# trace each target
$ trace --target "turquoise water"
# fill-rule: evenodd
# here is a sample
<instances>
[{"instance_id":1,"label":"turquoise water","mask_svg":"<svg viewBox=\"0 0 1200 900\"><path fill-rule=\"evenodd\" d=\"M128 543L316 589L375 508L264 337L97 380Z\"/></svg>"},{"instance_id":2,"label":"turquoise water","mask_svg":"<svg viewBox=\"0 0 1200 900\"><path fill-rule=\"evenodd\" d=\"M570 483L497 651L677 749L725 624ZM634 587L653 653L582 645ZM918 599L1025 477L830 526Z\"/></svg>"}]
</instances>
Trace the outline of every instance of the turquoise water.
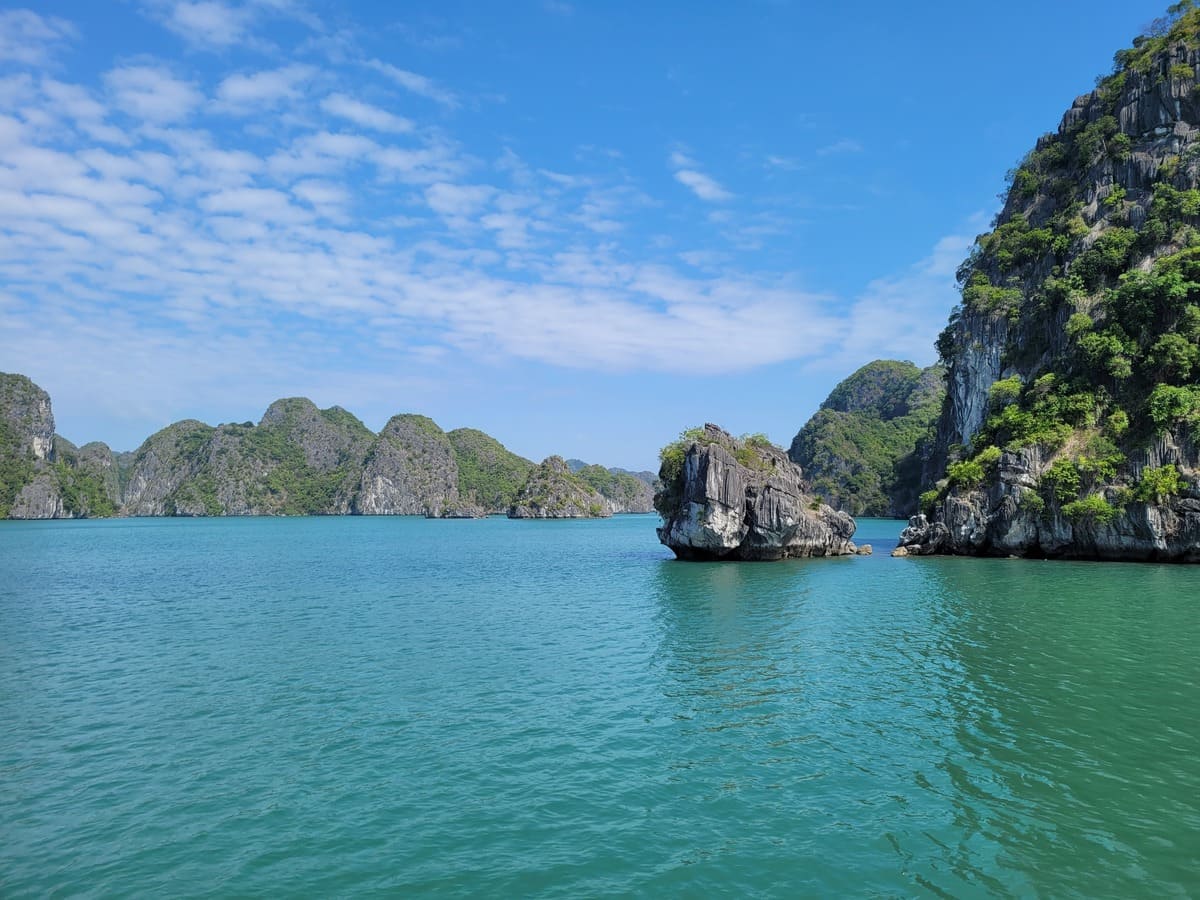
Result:
<instances>
[{"instance_id":1,"label":"turquoise water","mask_svg":"<svg viewBox=\"0 0 1200 900\"><path fill-rule=\"evenodd\" d=\"M396 517L0 523L0 897L87 896L604 895L1175 897L1200 894L1200 569L1027 561L888 558L900 523L861 520L858 540L874 543L877 556L764 564L676 564L655 540L653 516L582 522L432 521Z\"/></svg>"}]
</instances>

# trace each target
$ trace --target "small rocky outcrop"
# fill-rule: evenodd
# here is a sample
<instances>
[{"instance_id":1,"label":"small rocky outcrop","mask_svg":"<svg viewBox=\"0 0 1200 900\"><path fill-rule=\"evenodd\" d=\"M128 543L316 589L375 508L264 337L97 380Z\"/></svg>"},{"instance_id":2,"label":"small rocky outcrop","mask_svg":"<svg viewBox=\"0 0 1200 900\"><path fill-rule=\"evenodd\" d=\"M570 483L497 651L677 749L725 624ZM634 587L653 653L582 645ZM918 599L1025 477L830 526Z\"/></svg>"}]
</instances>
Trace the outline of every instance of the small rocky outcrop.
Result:
<instances>
[{"instance_id":1,"label":"small rocky outcrop","mask_svg":"<svg viewBox=\"0 0 1200 900\"><path fill-rule=\"evenodd\" d=\"M467 504L427 510L424 518L435 519L472 519L485 518L489 515L488 511L479 506Z\"/></svg>"},{"instance_id":2,"label":"small rocky outcrop","mask_svg":"<svg viewBox=\"0 0 1200 900\"><path fill-rule=\"evenodd\" d=\"M599 518L612 516L611 508L606 498L571 471L562 457L552 456L533 469L514 502L507 512L508 518Z\"/></svg>"},{"instance_id":3,"label":"small rocky outcrop","mask_svg":"<svg viewBox=\"0 0 1200 900\"><path fill-rule=\"evenodd\" d=\"M814 498L799 466L795 465L783 450L759 439L739 440L715 425L707 424L664 449L660 478L664 488L655 496L655 506L664 520L657 535L682 560L774 560L796 557L851 555L857 550L851 539L857 526L852 518Z\"/></svg>"}]
</instances>

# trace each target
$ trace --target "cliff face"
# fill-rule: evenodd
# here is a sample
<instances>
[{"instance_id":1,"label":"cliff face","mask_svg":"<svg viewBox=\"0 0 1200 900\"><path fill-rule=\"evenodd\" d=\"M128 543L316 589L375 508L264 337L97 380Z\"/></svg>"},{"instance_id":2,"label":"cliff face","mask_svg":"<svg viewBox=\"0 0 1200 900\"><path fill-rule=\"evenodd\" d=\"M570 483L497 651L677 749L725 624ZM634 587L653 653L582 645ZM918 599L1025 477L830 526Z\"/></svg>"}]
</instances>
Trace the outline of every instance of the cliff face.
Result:
<instances>
[{"instance_id":1,"label":"cliff face","mask_svg":"<svg viewBox=\"0 0 1200 900\"><path fill-rule=\"evenodd\" d=\"M1200 10L1184 10L1165 32L1140 38L1130 50L1118 52L1116 71L1070 107L1055 134L1046 135L1014 171L1012 184L993 231L981 237L959 273L964 299L937 343L948 368L948 393L924 480L933 487L922 499L931 520L915 519L904 539L917 552L1196 561L1200 521L1200 178Z\"/></svg>"},{"instance_id":2,"label":"cliff face","mask_svg":"<svg viewBox=\"0 0 1200 900\"><path fill-rule=\"evenodd\" d=\"M775 560L793 557L845 555L856 552L851 539L856 528L853 518L814 499L801 471L782 450L758 439L739 440L713 424L707 424L664 449L660 478L664 487L654 499L663 521L658 538L682 560Z\"/></svg>"},{"instance_id":3,"label":"cliff face","mask_svg":"<svg viewBox=\"0 0 1200 900\"><path fill-rule=\"evenodd\" d=\"M932 446L936 422L945 396L944 371L937 366L921 370L910 362L879 360L866 365L840 383L793 440L788 456L804 470L815 492L834 507L856 516L908 517L916 512L923 468Z\"/></svg>"},{"instance_id":4,"label":"cliff face","mask_svg":"<svg viewBox=\"0 0 1200 900\"><path fill-rule=\"evenodd\" d=\"M107 446L97 443L78 448L54 433L54 421L49 395L25 376L0 373L0 517L39 519L44 518L69 518L112 515L119 506L120 488L115 459Z\"/></svg>"},{"instance_id":5,"label":"cliff face","mask_svg":"<svg viewBox=\"0 0 1200 900\"><path fill-rule=\"evenodd\" d=\"M353 506L354 513L369 515L391 515L438 514L459 505L458 485L459 473L451 444L446 434L430 419L417 415L397 415L389 421L368 453Z\"/></svg>"},{"instance_id":6,"label":"cliff face","mask_svg":"<svg viewBox=\"0 0 1200 900\"><path fill-rule=\"evenodd\" d=\"M612 516L612 510L606 498L571 471L561 457L551 456L533 469L507 513L509 518L598 518Z\"/></svg>"}]
</instances>

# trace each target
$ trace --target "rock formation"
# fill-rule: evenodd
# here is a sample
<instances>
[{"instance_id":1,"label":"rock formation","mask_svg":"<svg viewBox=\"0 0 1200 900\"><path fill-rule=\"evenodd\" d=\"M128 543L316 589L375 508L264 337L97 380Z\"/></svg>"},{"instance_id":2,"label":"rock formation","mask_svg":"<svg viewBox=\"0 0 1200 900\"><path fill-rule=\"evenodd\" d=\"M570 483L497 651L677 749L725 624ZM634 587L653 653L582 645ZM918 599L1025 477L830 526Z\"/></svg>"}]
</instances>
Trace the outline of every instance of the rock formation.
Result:
<instances>
[{"instance_id":1,"label":"rock formation","mask_svg":"<svg viewBox=\"0 0 1200 900\"><path fill-rule=\"evenodd\" d=\"M115 454L101 442L77 447L55 433L49 396L25 376L0 374L0 518L59 518L113 516L325 515L425 515L431 518L476 518L512 509L523 487L527 488L517 515L592 515L633 508L645 488L633 477L592 466L610 489L611 498L596 494L584 479L570 474L565 485L543 476L530 480L535 466L479 430L460 429L447 434L429 418L412 414L395 415L377 436L340 406L321 410L304 397L274 401L259 421L211 426L196 420L179 421L150 436L135 452Z\"/></svg>"},{"instance_id":2,"label":"rock formation","mask_svg":"<svg viewBox=\"0 0 1200 900\"><path fill-rule=\"evenodd\" d=\"M569 469L606 499L612 514L654 512L653 500L657 481L651 473L640 473L644 476L651 475L650 479L619 469L587 464L579 460L572 459L566 461Z\"/></svg>"},{"instance_id":3,"label":"rock formation","mask_svg":"<svg viewBox=\"0 0 1200 900\"><path fill-rule=\"evenodd\" d=\"M459 505L458 485L459 475L456 460L448 437L431 419L418 415L407 414L392 416L369 452L353 504L354 513L368 515L413 515L429 513L440 514L442 510Z\"/></svg>"},{"instance_id":4,"label":"rock formation","mask_svg":"<svg viewBox=\"0 0 1200 900\"><path fill-rule=\"evenodd\" d=\"M611 507L604 497L575 474L571 473L564 459L558 456L551 456L532 470L526 482L507 512L508 518L597 518L612 516Z\"/></svg>"},{"instance_id":5,"label":"rock formation","mask_svg":"<svg viewBox=\"0 0 1200 900\"><path fill-rule=\"evenodd\" d=\"M562 456L551 456L533 469L508 511L509 518L605 518L612 515L612 510L606 499L570 470Z\"/></svg>"},{"instance_id":6,"label":"rock formation","mask_svg":"<svg viewBox=\"0 0 1200 900\"><path fill-rule=\"evenodd\" d=\"M1200 561L1200 81L1200 9L1180 6L1167 28L1136 40L1133 48L1117 53L1115 71L1067 110L1056 133L1045 135L1015 170L1003 211L959 271L963 300L937 343L948 368L948 393L924 480L932 485L901 541L910 552L1116 559Z\"/></svg>"},{"instance_id":7,"label":"rock formation","mask_svg":"<svg viewBox=\"0 0 1200 900\"><path fill-rule=\"evenodd\" d=\"M936 366L922 370L910 362L879 360L865 365L838 385L793 440L788 456L803 469L815 492L833 506L856 516L908 517L916 511L925 461L931 451L937 420L945 394L944 370Z\"/></svg>"},{"instance_id":8,"label":"rock formation","mask_svg":"<svg viewBox=\"0 0 1200 900\"><path fill-rule=\"evenodd\" d=\"M23 518L69 518L112 515L119 506L120 484L115 459L106 444L94 443L79 449L54 433L54 421L49 395L23 375L0 373L0 517Z\"/></svg>"},{"instance_id":9,"label":"rock formation","mask_svg":"<svg viewBox=\"0 0 1200 900\"><path fill-rule=\"evenodd\" d=\"M761 439L737 439L715 425L709 424L684 434L681 440L663 449L660 476L663 487L654 500L663 521L657 535L682 560L774 560L792 557L848 555L857 550L851 540L856 527L853 519L814 498L800 468L780 449Z\"/></svg>"}]
</instances>

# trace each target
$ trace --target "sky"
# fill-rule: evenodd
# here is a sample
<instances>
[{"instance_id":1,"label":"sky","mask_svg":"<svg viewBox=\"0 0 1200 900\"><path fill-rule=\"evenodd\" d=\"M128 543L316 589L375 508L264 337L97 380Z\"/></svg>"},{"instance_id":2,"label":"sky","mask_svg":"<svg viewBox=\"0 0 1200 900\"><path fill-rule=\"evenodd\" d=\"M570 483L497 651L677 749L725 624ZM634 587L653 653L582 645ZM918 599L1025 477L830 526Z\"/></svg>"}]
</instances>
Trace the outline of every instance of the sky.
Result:
<instances>
[{"instance_id":1,"label":"sky","mask_svg":"<svg viewBox=\"0 0 1200 900\"><path fill-rule=\"evenodd\" d=\"M41 0L28 6L0 3L0 371L25 373L51 394L59 434L128 450L171 421L256 422L273 399L296 395L350 410L376 431L396 412L423 412L445 428L478 427L535 461L553 453L633 469L657 468L657 450L684 429L710 420L735 433L762 432L785 447L836 383L873 358L935 362L934 342L957 298L953 272L997 210L1005 175L1167 3L1139 0L1008 0L1004 3L631 2L566 0L339 2L316 0Z\"/></svg>"}]
</instances>

